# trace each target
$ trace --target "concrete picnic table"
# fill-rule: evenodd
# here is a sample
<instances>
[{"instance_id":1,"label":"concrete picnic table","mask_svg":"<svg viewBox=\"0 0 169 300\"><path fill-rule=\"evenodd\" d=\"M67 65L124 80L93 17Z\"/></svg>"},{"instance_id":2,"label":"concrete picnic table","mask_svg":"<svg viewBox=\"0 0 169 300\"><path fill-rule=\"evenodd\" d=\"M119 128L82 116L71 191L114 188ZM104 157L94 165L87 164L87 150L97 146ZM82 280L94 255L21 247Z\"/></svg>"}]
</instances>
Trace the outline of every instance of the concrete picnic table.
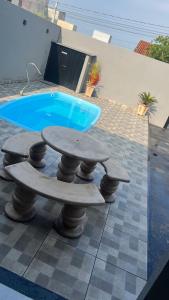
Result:
<instances>
[{"instance_id":1,"label":"concrete picnic table","mask_svg":"<svg viewBox=\"0 0 169 300\"><path fill-rule=\"evenodd\" d=\"M57 177L59 180L67 182L72 182L76 174L81 178L88 180L92 180L91 172L95 169L97 163L105 161L111 156L107 148L104 144L90 136L88 133L81 132L73 129L57 126L51 126L44 129L41 134L44 141L52 148L62 154L61 160L58 166ZM82 160L82 162L80 167L78 171L79 165Z\"/></svg>"}]
</instances>

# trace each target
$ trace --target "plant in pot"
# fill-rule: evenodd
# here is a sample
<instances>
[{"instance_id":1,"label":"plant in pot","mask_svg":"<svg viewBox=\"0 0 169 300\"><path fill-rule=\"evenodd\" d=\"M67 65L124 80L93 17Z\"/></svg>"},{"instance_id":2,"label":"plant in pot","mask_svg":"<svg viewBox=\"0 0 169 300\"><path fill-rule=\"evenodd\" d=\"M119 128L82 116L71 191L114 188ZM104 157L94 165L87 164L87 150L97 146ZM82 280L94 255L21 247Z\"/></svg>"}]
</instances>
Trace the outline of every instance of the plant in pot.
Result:
<instances>
[{"instance_id":1,"label":"plant in pot","mask_svg":"<svg viewBox=\"0 0 169 300\"><path fill-rule=\"evenodd\" d=\"M156 103L157 103L157 99L153 96L149 93L151 92L142 92L144 93L140 93L139 96L140 100L139 98L139 103L137 113L138 115L145 116L146 113L149 112L151 107Z\"/></svg>"},{"instance_id":2,"label":"plant in pot","mask_svg":"<svg viewBox=\"0 0 169 300\"><path fill-rule=\"evenodd\" d=\"M95 88L98 83L100 79L100 65L97 61L96 63L92 64L91 69L90 71L88 80L86 86L85 95L89 97L91 97Z\"/></svg>"}]
</instances>

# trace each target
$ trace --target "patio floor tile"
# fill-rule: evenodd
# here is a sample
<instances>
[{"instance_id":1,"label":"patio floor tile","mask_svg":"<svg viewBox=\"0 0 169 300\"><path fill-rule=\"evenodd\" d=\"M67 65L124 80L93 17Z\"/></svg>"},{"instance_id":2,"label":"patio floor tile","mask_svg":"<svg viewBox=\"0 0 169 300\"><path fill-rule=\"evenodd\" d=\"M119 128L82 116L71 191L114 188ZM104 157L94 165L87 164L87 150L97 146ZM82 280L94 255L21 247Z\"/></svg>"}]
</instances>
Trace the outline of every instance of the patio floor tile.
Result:
<instances>
[{"instance_id":1,"label":"patio floor tile","mask_svg":"<svg viewBox=\"0 0 169 300\"><path fill-rule=\"evenodd\" d=\"M84 299L87 288L93 267L94 263L94 257L76 248L74 248L59 240L53 235L49 235L45 241L39 252L35 257L33 261L24 276L28 279L41 285L69 299L80 300Z\"/></svg>"},{"instance_id":2,"label":"patio floor tile","mask_svg":"<svg viewBox=\"0 0 169 300\"><path fill-rule=\"evenodd\" d=\"M145 209L140 205L136 203L135 204L130 202L131 201L123 201L123 198L120 197L118 192L118 201L111 205L106 223L109 227L113 227L116 229L129 234L145 242L147 241L147 213Z\"/></svg>"},{"instance_id":3,"label":"patio floor tile","mask_svg":"<svg viewBox=\"0 0 169 300\"><path fill-rule=\"evenodd\" d=\"M32 259L38 250L47 234L51 226L51 222L45 222L44 218L39 214L31 223L27 224L22 224L14 222L8 219L3 215L1 215L0 220L0 265L10 270L15 272L20 275L22 275L29 265Z\"/></svg>"},{"instance_id":4,"label":"patio floor tile","mask_svg":"<svg viewBox=\"0 0 169 300\"><path fill-rule=\"evenodd\" d=\"M146 280L147 278L147 243L146 243L131 235L125 233L113 228L106 226L104 232L98 252L97 257L106 261L120 268L129 272Z\"/></svg>"},{"instance_id":5,"label":"patio floor tile","mask_svg":"<svg viewBox=\"0 0 169 300\"><path fill-rule=\"evenodd\" d=\"M143 288L146 282L140 278L108 263L97 258L94 268L91 279L87 294L85 299L88 300L126 300L136 300L139 294Z\"/></svg>"}]
</instances>

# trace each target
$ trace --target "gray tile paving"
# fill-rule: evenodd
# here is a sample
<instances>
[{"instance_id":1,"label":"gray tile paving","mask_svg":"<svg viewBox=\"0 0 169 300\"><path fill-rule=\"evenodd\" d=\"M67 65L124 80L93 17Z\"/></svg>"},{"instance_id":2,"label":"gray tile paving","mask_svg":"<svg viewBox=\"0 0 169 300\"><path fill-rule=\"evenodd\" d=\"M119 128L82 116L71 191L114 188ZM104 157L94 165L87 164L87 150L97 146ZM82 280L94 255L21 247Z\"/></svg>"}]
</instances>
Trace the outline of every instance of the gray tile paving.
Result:
<instances>
[{"instance_id":1,"label":"gray tile paving","mask_svg":"<svg viewBox=\"0 0 169 300\"><path fill-rule=\"evenodd\" d=\"M122 300L120 299L127 300L135 300L143 288L146 282L140 278L134 275L112 265L102 260L97 259L95 265L92 275L87 293L86 300Z\"/></svg>"},{"instance_id":2,"label":"gray tile paving","mask_svg":"<svg viewBox=\"0 0 169 300\"><path fill-rule=\"evenodd\" d=\"M86 98L92 102L98 104L102 109L102 115L96 126L90 130L90 134L106 144L109 148L113 157L127 169L131 180L130 184L120 184L116 196L116 202L100 207L93 207L88 210L88 221L83 235L79 239L71 240L59 236L52 227L55 220L61 209L62 205L38 196L36 201L37 215L35 219L28 223L16 223L6 218L3 210L5 203L9 201L14 184L0 180L0 265L21 275L69 299L88 299L134 300L144 286L147 275L147 161L148 127L147 120L137 116L132 110L109 99ZM0 100L5 101L18 96L18 92L23 88L24 83L0 85ZM60 155L48 147L46 158L47 166L41 171L51 176L55 176ZM22 129L4 121L0 120L0 147L9 136L22 131ZM33 82L27 93L33 92L54 91L59 90L73 94L72 91L56 86L49 86L40 82ZM99 186L100 180L104 173L103 167L99 164L95 171L95 184ZM83 182L76 178L76 183ZM85 99L84 95L76 95ZM2 153L0 153L0 159L2 162Z\"/></svg>"},{"instance_id":3,"label":"gray tile paving","mask_svg":"<svg viewBox=\"0 0 169 300\"><path fill-rule=\"evenodd\" d=\"M146 280L147 278L147 243L144 242L136 237L118 230L114 228L106 226L101 241L97 256L99 258L125 270Z\"/></svg>"},{"instance_id":4,"label":"gray tile paving","mask_svg":"<svg viewBox=\"0 0 169 300\"><path fill-rule=\"evenodd\" d=\"M76 248L70 246L58 239L53 235L49 235L38 253L25 274L25 277L35 282L48 288L54 292L58 292L60 295L64 296L69 299L75 299L79 300L84 299L87 288L94 263L95 258L93 256L86 253Z\"/></svg>"},{"instance_id":5,"label":"gray tile paving","mask_svg":"<svg viewBox=\"0 0 169 300\"><path fill-rule=\"evenodd\" d=\"M50 222L46 222L42 216L38 215L32 222L28 224L24 224L16 223L8 219L3 215L0 216L0 221L3 226L8 226L9 233L0 232L0 265L10 270L15 272L21 276L25 271L29 265L32 259L41 245L47 234L52 225Z\"/></svg>"},{"instance_id":6,"label":"gray tile paving","mask_svg":"<svg viewBox=\"0 0 169 300\"><path fill-rule=\"evenodd\" d=\"M112 227L123 232L128 233L145 242L147 241L147 212L145 208L141 205L138 203L134 203L132 202L130 197L129 196L130 200L126 201L124 201L119 192L117 197L118 201L111 206L108 217L106 223L109 227Z\"/></svg>"}]
</instances>

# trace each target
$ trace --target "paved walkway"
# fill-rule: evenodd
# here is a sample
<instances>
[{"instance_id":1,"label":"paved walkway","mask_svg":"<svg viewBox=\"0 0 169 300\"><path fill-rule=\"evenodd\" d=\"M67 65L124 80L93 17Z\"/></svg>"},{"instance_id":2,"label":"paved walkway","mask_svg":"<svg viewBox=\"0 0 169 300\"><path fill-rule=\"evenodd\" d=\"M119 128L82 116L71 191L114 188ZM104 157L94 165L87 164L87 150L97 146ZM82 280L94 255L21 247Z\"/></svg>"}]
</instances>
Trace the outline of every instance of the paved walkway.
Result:
<instances>
[{"instance_id":1,"label":"paved walkway","mask_svg":"<svg viewBox=\"0 0 169 300\"><path fill-rule=\"evenodd\" d=\"M129 172L131 184L120 184L117 196L117 201L113 204L102 207L93 207L88 210L88 222L82 237L76 240L71 240L60 237L52 228L52 223L60 211L61 205L40 197L37 203L38 215L32 222L23 224L15 223L4 216L3 207L10 198L10 194L13 188L13 184L0 180L0 265L25 277L69 299L76 300L104 300L134 300L140 292L144 285L147 277L147 161L148 127L147 120L139 117L126 107L117 104L111 100L93 98L89 100L102 108L102 116L96 126L90 130L90 134L107 144L112 154ZM47 165L44 171L51 176L55 176L59 155L48 148L47 158ZM21 129L0 120L0 147L8 136L21 131ZM22 88L24 84L5 85L0 96L7 99L9 95L16 95ZM50 87L40 83L34 83L31 89L40 91L49 90L57 90L59 87ZM96 168L95 183L98 184L103 173L102 166Z\"/></svg>"}]
</instances>

